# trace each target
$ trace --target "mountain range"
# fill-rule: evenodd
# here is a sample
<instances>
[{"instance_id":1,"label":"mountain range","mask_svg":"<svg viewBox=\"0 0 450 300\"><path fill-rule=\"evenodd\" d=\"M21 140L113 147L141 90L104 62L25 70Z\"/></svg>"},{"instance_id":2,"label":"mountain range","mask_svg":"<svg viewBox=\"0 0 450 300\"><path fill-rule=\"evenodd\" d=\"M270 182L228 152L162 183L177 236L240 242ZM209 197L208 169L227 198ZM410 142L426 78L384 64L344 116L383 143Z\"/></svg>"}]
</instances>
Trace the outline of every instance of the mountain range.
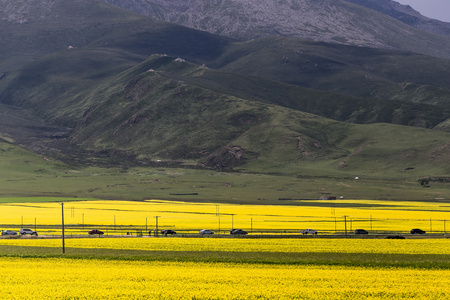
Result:
<instances>
[{"instance_id":1,"label":"mountain range","mask_svg":"<svg viewBox=\"0 0 450 300\"><path fill-rule=\"evenodd\" d=\"M9 118L0 121L0 137L5 141L22 145L36 152L62 160L69 164L137 165L152 166L162 162L170 165L250 172L347 176L360 171L380 177L408 173L409 177L446 176L450 171L450 112L448 83L450 78L450 37L414 28L388 15L348 1L329 0L313 1L174 1L26 0L20 1L0 0L1 12L0 101ZM109 5L119 5L140 14Z\"/></svg>"},{"instance_id":2,"label":"mountain range","mask_svg":"<svg viewBox=\"0 0 450 300\"><path fill-rule=\"evenodd\" d=\"M448 32L449 24L428 19L412 9L390 0L370 1L321 0L317 1L305 0L287 0L283 1L257 0L240 1L236 0L133 0L129 1L117 0L102 0L108 3L142 14L188 27L224 36L246 40L269 36L279 35L289 37L377 48L385 48L412 52L441 57L450 58L450 37L440 35L444 32Z\"/></svg>"},{"instance_id":3,"label":"mountain range","mask_svg":"<svg viewBox=\"0 0 450 300\"><path fill-rule=\"evenodd\" d=\"M429 18L422 15L418 12L408 5L403 5L395 1L389 0L345 0L350 2L370 8L395 18L398 20L415 28L434 33L446 35L450 35L450 23L445 22Z\"/></svg>"}]
</instances>

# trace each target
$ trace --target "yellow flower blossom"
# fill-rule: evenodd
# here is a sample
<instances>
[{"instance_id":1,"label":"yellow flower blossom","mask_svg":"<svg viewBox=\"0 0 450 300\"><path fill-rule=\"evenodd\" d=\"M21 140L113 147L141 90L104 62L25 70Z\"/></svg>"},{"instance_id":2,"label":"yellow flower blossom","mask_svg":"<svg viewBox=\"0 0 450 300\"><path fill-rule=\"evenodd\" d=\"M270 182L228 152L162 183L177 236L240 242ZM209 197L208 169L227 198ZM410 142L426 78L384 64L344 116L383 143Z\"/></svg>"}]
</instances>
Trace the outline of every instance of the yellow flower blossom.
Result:
<instances>
[{"instance_id":1,"label":"yellow flower blossom","mask_svg":"<svg viewBox=\"0 0 450 300\"><path fill-rule=\"evenodd\" d=\"M411 239L401 240L379 239L337 239L323 238L301 239L269 239L265 238L251 239L199 238L145 238L74 238L66 239L65 244L67 248L98 249L122 249L152 251L210 251L233 252L268 252L291 253L357 253L390 254L425 254L450 255L450 239ZM0 239L0 245L32 247L61 247L61 239L28 239Z\"/></svg>"},{"instance_id":2,"label":"yellow flower blossom","mask_svg":"<svg viewBox=\"0 0 450 300\"><path fill-rule=\"evenodd\" d=\"M2 257L0 261L0 296L5 299L446 299L450 297L450 270L425 270L404 268L400 269L390 268L368 268L333 266L286 266L255 264L203 263L181 262L155 262L108 260L9 258Z\"/></svg>"},{"instance_id":3,"label":"yellow flower blossom","mask_svg":"<svg viewBox=\"0 0 450 300\"><path fill-rule=\"evenodd\" d=\"M168 228L192 233L205 228L224 233L232 228L241 228L245 230L267 233L273 231L291 233L307 228L317 229L321 233L335 234L344 232L346 224L349 232L357 228L363 228L372 232L408 232L413 228L420 228L428 232L444 233L450 231L450 207L442 203L358 200L312 201L303 202L299 201L299 205L241 205L206 203L196 203L151 200L147 201L81 201L67 202L65 206L65 224L78 226L80 232L86 233L88 229L98 226L107 228L107 234L124 234L128 231L143 231L155 229L157 215L160 228ZM57 203L0 203L0 224L10 224L11 229L16 229L23 225L30 227L36 226L41 227L61 224L61 206ZM46 232L60 234L60 229L56 228ZM347 216L345 224L343 216Z\"/></svg>"}]
</instances>

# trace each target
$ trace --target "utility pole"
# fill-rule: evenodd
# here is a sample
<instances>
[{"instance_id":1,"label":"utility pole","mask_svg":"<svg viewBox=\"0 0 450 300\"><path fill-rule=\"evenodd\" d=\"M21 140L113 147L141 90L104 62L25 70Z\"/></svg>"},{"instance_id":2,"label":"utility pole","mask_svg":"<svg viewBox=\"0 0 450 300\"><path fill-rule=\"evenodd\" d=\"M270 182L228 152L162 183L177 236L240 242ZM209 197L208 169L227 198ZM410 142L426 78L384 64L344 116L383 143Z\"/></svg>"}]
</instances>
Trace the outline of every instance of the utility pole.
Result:
<instances>
[{"instance_id":1,"label":"utility pole","mask_svg":"<svg viewBox=\"0 0 450 300\"><path fill-rule=\"evenodd\" d=\"M65 251L65 238L64 221L64 204L62 201L61 205L62 211L61 210L62 216L62 252L64 255Z\"/></svg>"},{"instance_id":2,"label":"utility pole","mask_svg":"<svg viewBox=\"0 0 450 300\"><path fill-rule=\"evenodd\" d=\"M234 214L231 214L232 220L232 224L231 229L234 229Z\"/></svg>"},{"instance_id":3,"label":"utility pole","mask_svg":"<svg viewBox=\"0 0 450 300\"><path fill-rule=\"evenodd\" d=\"M216 215L218 218L218 233L220 234L221 227L220 220L220 210L219 205L216 205Z\"/></svg>"},{"instance_id":4,"label":"utility pole","mask_svg":"<svg viewBox=\"0 0 450 300\"><path fill-rule=\"evenodd\" d=\"M446 235L446 221L444 218L444 235Z\"/></svg>"},{"instance_id":5,"label":"utility pole","mask_svg":"<svg viewBox=\"0 0 450 300\"><path fill-rule=\"evenodd\" d=\"M344 217L345 229L345 235L347 238L347 217L349 216L345 215L342 217Z\"/></svg>"},{"instance_id":6,"label":"utility pole","mask_svg":"<svg viewBox=\"0 0 450 300\"><path fill-rule=\"evenodd\" d=\"M156 221L156 225L155 236L157 237L159 232L158 229L158 218L161 216L155 216Z\"/></svg>"}]
</instances>

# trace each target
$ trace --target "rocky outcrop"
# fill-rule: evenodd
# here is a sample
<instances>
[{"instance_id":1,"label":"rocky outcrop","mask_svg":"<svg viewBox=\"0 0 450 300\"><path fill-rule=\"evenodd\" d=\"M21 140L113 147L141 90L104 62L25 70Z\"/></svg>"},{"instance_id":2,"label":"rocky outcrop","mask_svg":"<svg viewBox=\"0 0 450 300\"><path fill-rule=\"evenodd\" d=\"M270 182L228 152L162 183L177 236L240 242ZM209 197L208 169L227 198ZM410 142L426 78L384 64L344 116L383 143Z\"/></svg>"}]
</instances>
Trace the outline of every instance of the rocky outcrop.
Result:
<instances>
[{"instance_id":1,"label":"rocky outcrop","mask_svg":"<svg viewBox=\"0 0 450 300\"><path fill-rule=\"evenodd\" d=\"M228 146L216 153L209 156L204 163L204 166L214 169L223 170L231 169L244 163L244 149L239 146Z\"/></svg>"}]
</instances>

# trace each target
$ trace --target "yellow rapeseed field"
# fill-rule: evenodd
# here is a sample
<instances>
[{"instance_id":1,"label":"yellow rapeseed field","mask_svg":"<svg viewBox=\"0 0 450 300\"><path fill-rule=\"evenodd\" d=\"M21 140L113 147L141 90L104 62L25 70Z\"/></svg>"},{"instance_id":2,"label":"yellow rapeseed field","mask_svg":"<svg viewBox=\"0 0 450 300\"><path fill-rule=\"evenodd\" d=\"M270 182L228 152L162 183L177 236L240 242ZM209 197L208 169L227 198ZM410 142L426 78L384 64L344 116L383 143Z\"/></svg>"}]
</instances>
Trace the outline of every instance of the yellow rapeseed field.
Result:
<instances>
[{"instance_id":1,"label":"yellow rapeseed field","mask_svg":"<svg viewBox=\"0 0 450 300\"><path fill-rule=\"evenodd\" d=\"M305 228L313 228L322 233L342 232L344 228L343 216L347 216L348 229L362 228L380 232L389 231L408 232L412 227L442 233L447 232L446 221L449 217L449 206L441 203L373 201L367 200L310 201L298 205L270 206L192 203L151 200L147 201L84 201L66 202L64 212L66 226L77 225L86 238L70 238L75 229L68 229L65 242L66 254L55 254L61 247L61 239L42 236L61 233L61 204L53 202L0 204L0 223L9 229L37 226L40 237L2 237L0 241L0 288L0 299L450 299L450 272L446 258L450 255L450 239L444 238L429 239L415 238L401 240L383 239L354 239L313 237L305 239L276 239L262 237L272 230L285 234L291 234ZM159 229L168 228L191 233L206 228L227 233L230 228L242 228L261 238L208 238L124 236L127 230L153 230L158 215ZM105 230L105 236L87 236L86 231L95 227ZM300 260L307 253L311 260ZM212 260L202 259L207 253ZM286 255L286 261L277 258ZM35 252L43 257L33 257ZM109 238L118 234L121 238Z\"/></svg>"},{"instance_id":2,"label":"yellow rapeseed field","mask_svg":"<svg viewBox=\"0 0 450 300\"><path fill-rule=\"evenodd\" d=\"M450 228L450 206L440 203L357 200L309 201L298 206L292 205L244 205L193 203L151 200L147 201L78 201L65 203L65 224L75 224L84 228L97 226L108 229L107 234L112 233L110 228L123 229L120 234L126 234L125 226L136 227L143 230L156 228L156 216L158 216L159 228L168 228L178 230L195 231L206 228L225 232L233 227L251 231L265 231L272 230L297 232L302 229L311 228L327 233L344 232L344 216L347 216L347 230L362 228L371 231L388 231L407 232L412 228L422 228L423 230L442 233ZM16 229L22 226L57 225L61 223L61 207L59 203L45 202L41 203L8 203L0 204L0 224L11 224L9 229Z\"/></svg>"},{"instance_id":3,"label":"yellow rapeseed field","mask_svg":"<svg viewBox=\"0 0 450 300\"><path fill-rule=\"evenodd\" d=\"M233 252L268 252L291 253L363 253L406 254L429 254L450 255L450 239L411 239L401 240L379 239L331 239L325 238L303 239L269 239L265 238L251 239L198 238L148 238L82 238L66 239L65 244L70 254L70 248L101 249L120 249L154 251L210 251ZM0 245L32 247L61 247L61 239L42 239L28 238L26 239L0 239Z\"/></svg>"},{"instance_id":4,"label":"yellow rapeseed field","mask_svg":"<svg viewBox=\"0 0 450 300\"><path fill-rule=\"evenodd\" d=\"M449 299L450 272L446 270L425 270L405 268L367 268L336 266L302 266L251 264L173 262L157 262L84 259L32 258L4 258L0 259L0 294L2 299L353 299Z\"/></svg>"}]
</instances>

